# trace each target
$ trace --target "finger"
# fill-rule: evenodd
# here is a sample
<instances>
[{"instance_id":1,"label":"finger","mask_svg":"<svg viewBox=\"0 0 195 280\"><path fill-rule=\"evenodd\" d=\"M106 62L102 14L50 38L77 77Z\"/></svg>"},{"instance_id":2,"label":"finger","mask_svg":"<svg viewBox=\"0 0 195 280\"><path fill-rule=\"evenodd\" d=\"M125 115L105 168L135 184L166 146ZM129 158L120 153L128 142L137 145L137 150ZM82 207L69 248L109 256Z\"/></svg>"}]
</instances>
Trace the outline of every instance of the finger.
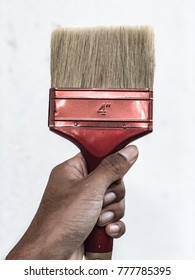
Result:
<instances>
[{"instance_id":1,"label":"finger","mask_svg":"<svg viewBox=\"0 0 195 280\"><path fill-rule=\"evenodd\" d=\"M103 207L110 205L112 203L117 202L121 200L125 197L125 187L123 179L119 179L110 186L107 190L104 196L103 203Z\"/></svg>"},{"instance_id":2,"label":"finger","mask_svg":"<svg viewBox=\"0 0 195 280\"><path fill-rule=\"evenodd\" d=\"M97 223L99 226L104 226L110 223L116 222L117 221L121 219L124 215L125 209L125 201L123 198L122 200L114 204L112 204L104 208L103 209L101 212L99 217Z\"/></svg>"},{"instance_id":3,"label":"finger","mask_svg":"<svg viewBox=\"0 0 195 280\"><path fill-rule=\"evenodd\" d=\"M79 174L80 172L81 178L83 178L81 177L87 176L88 172L87 171L87 165L85 160L82 154L83 153L79 153L73 157L65 162L61 164L64 164L67 169L68 172L70 169L70 173L74 172L75 173L74 171Z\"/></svg>"},{"instance_id":4,"label":"finger","mask_svg":"<svg viewBox=\"0 0 195 280\"><path fill-rule=\"evenodd\" d=\"M73 181L81 179L86 176L87 176L87 166L84 158L82 154L80 153L78 153L78 154L71 158L65 161L54 167L50 175L50 179L58 179L58 177L61 181L64 180L64 181L68 179Z\"/></svg>"},{"instance_id":5,"label":"finger","mask_svg":"<svg viewBox=\"0 0 195 280\"><path fill-rule=\"evenodd\" d=\"M105 193L106 189L114 182L123 177L135 162L138 156L138 150L136 146L131 145L121 150L120 151L105 158L95 170L87 176L89 181L97 183L93 184L95 188L99 188L99 191Z\"/></svg>"},{"instance_id":6,"label":"finger","mask_svg":"<svg viewBox=\"0 0 195 280\"><path fill-rule=\"evenodd\" d=\"M122 236L125 232L126 231L126 227L124 223L125 222L118 220L120 221L114 222L116 223L111 223L105 226L105 230L108 235L113 238L118 238Z\"/></svg>"}]
</instances>

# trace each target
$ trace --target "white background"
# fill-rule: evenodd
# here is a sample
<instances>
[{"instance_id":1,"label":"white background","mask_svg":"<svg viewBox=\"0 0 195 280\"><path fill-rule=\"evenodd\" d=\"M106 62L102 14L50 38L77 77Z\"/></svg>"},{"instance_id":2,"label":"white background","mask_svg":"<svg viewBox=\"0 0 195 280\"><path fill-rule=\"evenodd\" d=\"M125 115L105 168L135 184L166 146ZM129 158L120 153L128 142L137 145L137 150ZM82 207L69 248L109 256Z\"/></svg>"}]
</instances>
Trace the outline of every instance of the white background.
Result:
<instances>
[{"instance_id":1,"label":"white background","mask_svg":"<svg viewBox=\"0 0 195 280\"><path fill-rule=\"evenodd\" d=\"M47 127L48 91L50 84L49 64L50 48L50 36L53 29L58 26L131 25L137 25L148 24L154 26L156 37L156 70L154 90L154 132L150 135L135 142L140 152L139 160L126 177L126 214L124 219L127 226L126 235L115 242L113 259L195 259L195 174L194 169L195 141L195 94L194 90L195 70L195 5L193 0L61 0L0 0L0 145L0 256L2 260L24 232L35 213L47 182L51 168L78 152L77 148L66 140L50 132Z\"/></svg>"}]
</instances>

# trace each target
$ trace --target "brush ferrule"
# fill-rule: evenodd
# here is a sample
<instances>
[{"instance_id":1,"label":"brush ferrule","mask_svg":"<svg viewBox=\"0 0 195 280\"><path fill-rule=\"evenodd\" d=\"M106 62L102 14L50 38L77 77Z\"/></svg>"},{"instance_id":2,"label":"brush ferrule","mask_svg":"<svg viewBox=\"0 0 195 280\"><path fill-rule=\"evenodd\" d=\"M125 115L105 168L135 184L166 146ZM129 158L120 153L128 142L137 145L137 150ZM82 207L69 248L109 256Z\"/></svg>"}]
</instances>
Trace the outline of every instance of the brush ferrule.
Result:
<instances>
[{"instance_id":1,"label":"brush ferrule","mask_svg":"<svg viewBox=\"0 0 195 280\"><path fill-rule=\"evenodd\" d=\"M80 148L82 152L86 151L93 156L101 158L118 149L123 145L149 133L152 131L152 104L153 100L152 95L152 90L147 88L141 89L77 89L51 88L50 91L49 118L49 126L52 131L68 139L74 143Z\"/></svg>"},{"instance_id":2,"label":"brush ferrule","mask_svg":"<svg viewBox=\"0 0 195 280\"><path fill-rule=\"evenodd\" d=\"M50 102L49 125L51 127L70 127L113 128L140 128L138 127L152 129L152 91L149 89L66 89L52 88L50 91Z\"/></svg>"}]
</instances>

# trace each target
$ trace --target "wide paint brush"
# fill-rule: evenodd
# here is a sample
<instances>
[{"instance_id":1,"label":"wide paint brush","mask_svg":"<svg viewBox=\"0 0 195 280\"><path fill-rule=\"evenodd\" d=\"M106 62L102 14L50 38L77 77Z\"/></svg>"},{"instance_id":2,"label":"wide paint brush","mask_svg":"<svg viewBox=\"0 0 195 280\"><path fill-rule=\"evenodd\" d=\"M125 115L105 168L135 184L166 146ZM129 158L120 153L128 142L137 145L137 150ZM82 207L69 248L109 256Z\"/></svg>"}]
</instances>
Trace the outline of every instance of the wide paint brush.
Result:
<instances>
[{"instance_id":1,"label":"wide paint brush","mask_svg":"<svg viewBox=\"0 0 195 280\"><path fill-rule=\"evenodd\" d=\"M152 132L152 113L154 66L154 36L152 28L145 26L139 27L113 27L75 28L57 29L52 33L51 46L51 81L49 115L49 126L50 130L68 139L78 146L83 154L87 163L88 172L92 171L96 168L103 158L110 154L119 150L129 143L138 138ZM85 242L85 253L86 259L111 259L113 240L105 232L105 228L96 226L95 227Z\"/></svg>"}]
</instances>

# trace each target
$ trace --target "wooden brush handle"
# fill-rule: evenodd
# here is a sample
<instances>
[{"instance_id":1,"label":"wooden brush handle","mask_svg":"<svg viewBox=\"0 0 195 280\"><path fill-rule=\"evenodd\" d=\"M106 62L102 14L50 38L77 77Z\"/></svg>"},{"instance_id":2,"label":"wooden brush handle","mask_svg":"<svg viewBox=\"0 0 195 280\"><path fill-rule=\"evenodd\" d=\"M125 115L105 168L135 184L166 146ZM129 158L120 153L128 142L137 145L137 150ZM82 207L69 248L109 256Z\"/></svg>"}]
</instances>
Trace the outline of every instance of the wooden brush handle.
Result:
<instances>
[{"instance_id":1,"label":"wooden brush handle","mask_svg":"<svg viewBox=\"0 0 195 280\"><path fill-rule=\"evenodd\" d=\"M113 240L114 239L107 235L105 231L105 227L100 227L96 225L88 237L85 242L85 258L89 260L96 260L94 259L103 260L110 260L112 256ZM87 163L89 173L93 171L99 164L102 160L104 158L95 158L85 151L84 154L85 159Z\"/></svg>"}]
</instances>

